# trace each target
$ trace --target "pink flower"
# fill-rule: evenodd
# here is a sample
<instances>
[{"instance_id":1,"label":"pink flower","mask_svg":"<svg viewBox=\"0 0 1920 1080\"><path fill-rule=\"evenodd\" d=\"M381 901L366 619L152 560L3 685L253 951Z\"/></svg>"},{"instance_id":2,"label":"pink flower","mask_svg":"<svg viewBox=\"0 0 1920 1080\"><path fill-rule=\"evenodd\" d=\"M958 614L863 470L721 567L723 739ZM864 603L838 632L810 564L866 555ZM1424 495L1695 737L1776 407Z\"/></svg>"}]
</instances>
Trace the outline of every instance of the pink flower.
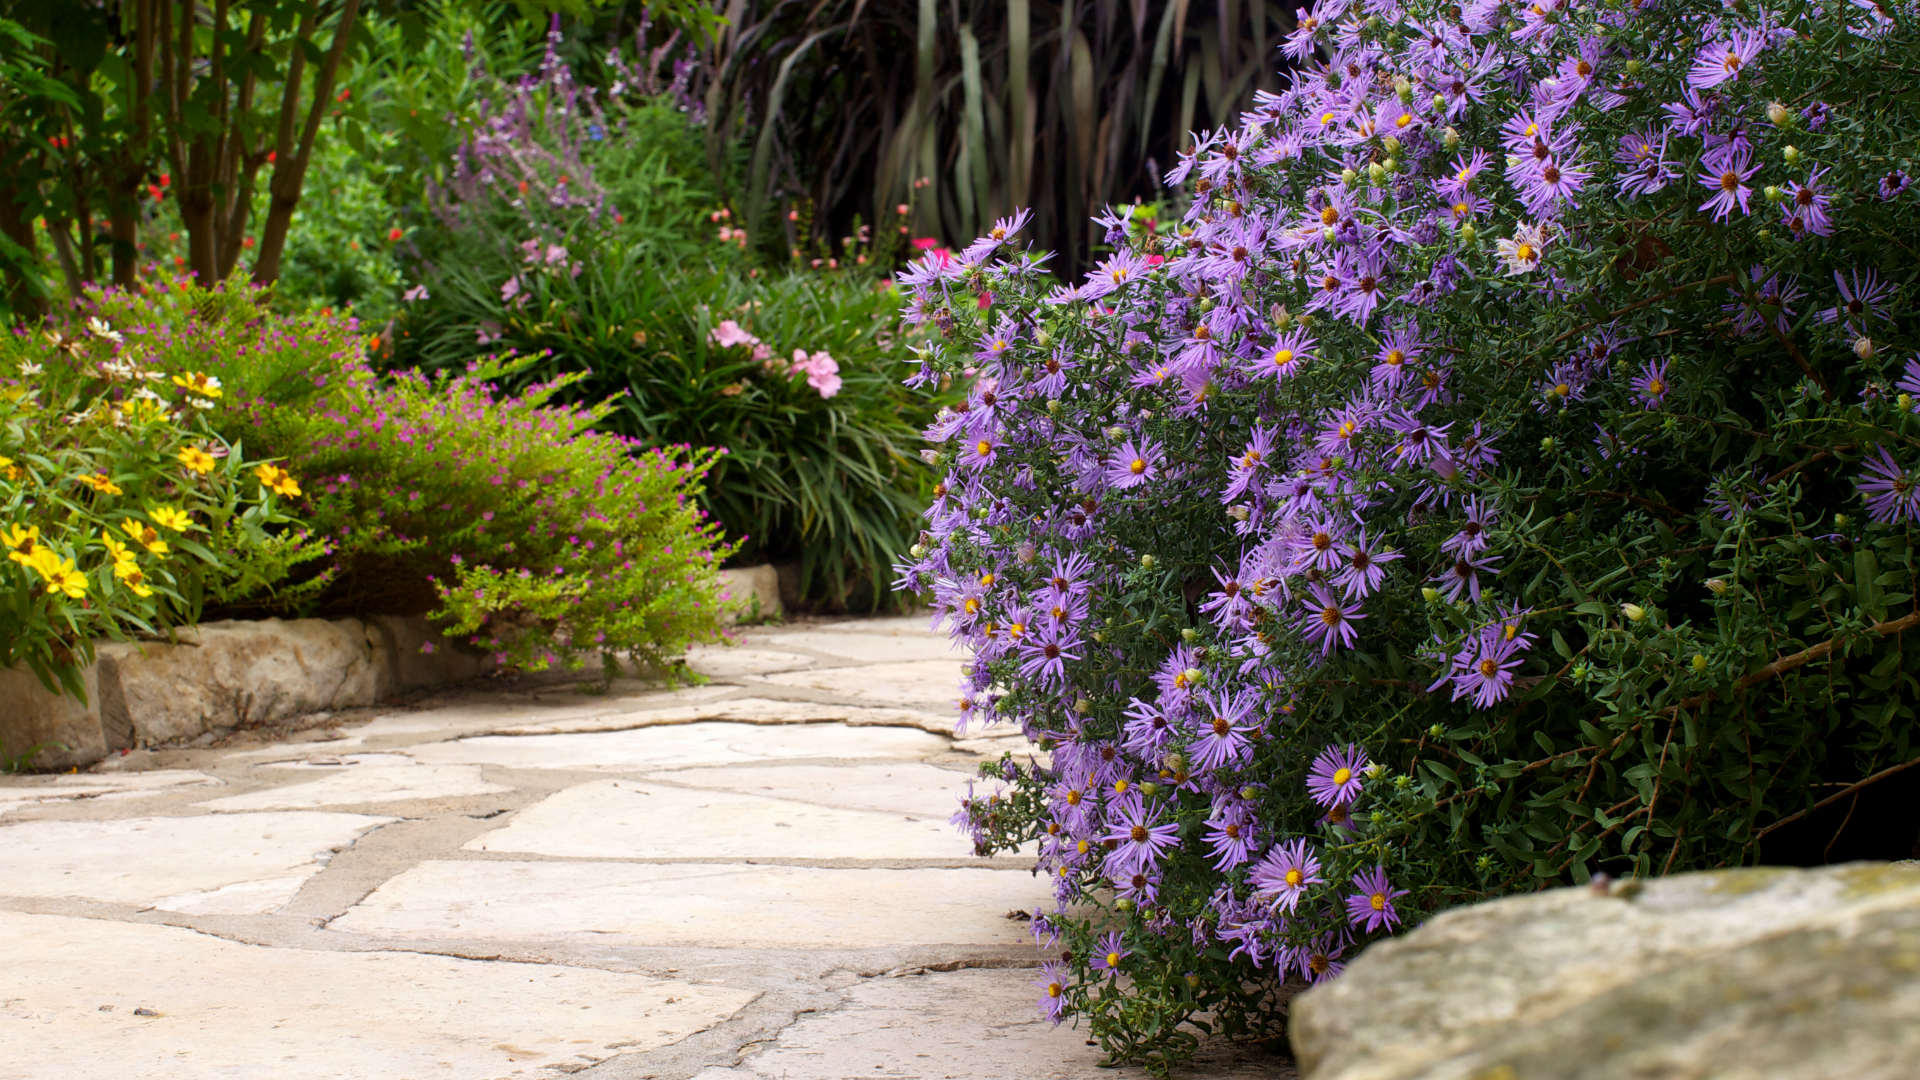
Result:
<instances>
[{"instance_id":1,"label":"pink flower","mask_svg":"<svg viewBox=\"0 0 1920 1080\"><path fill-rule=\"evenodd\" d=\"M740 327L734 319L724 320L710 331L709 337L711 342L718 347L725 348L741 345L759 346L759 342L757 338ZM758 355L757 348L754 355Z\"/></svg>"}]
</instances>

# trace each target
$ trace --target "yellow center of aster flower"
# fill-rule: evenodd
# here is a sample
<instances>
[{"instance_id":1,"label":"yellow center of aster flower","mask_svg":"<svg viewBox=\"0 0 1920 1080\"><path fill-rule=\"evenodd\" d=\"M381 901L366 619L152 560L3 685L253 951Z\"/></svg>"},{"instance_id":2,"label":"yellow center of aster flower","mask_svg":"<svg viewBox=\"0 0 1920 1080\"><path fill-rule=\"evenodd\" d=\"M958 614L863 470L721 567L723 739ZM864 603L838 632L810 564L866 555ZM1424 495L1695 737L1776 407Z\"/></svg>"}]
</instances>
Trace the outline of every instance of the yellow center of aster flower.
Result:
<instances>
[{"instance_id":1,"label":"yellow center of aster flower","mask_svg":"<svg viewBox=\"0 0 1920 1080\"><path fill-rule=\"evenodd\" d=\"M1130 830L1129 836L1133 842L1142 843L1146 841L1148 837L1148 831L1143 825L1135 825Z\"/></svg>"},{"instance_id":2,"label":"yellow center of aster flower","mask_svg":"<svg viewBox=\"0 0 1920 1080\"><path fill-rule=\"evenodd\" d=\"M1402 350L1394 349L1389 351L1386 358L1386 363L1391 366L1397 367L1401 365L1405 362L1406 356Z\"/></svg>"},{"instance_id":3,"label":"yellow center of aster flower","mask_svg":"<svg viewBox=\"0 0 1920 1080\"><path fill-rule=\"evenodd\" d=\"M1569 384L1563 382L1555 385L1550 391L1551 395L1557 397L1567 397L1570 393L1570 388Z\"/></svg>"},{"instance_id":4,"label":"yellow center of aster flower","mask_svg":"<svg viewBox=\"0 0 1920 1080\"><path fill-rule=\"evenodd\" d=\"M1332 627L1340 624L1343 617L1341 610L1336 606L1329 605L1322 610L1319 617L1325 626Z\"/></svg>"},{"instance_id":5,"label":"yellow center of aster flower","mask_svg":"<svg viewBox=\"0 0 1920 1080\"><path fill-rule=\"evenodd\" d=\"M1303 883L1304 877L1302 871L1298 868L1289 868L1286 873L1284 879L1286 885L1290 887L1298 887Z\"/></svg>"},{"instance_id":6,"label":"yellow center of aster flower","mask_svg":"<svg viewBox=\"0 0 1920 1080\"><path fill-rule=\"evenodd\" d=\"M1082 792L1077 789L1070 789L1066 794L1066 800L1070 806L1076 806L1082 801Z\"/></svg>"},{"instance_id":7,"label":"yellow center of aster flower","mask_svg":"<svg viewBox=\"0 0 1920 1080\"><path fill-rule=\"evenodd\" d=\"M1125 794L1130 788L1130 782L1123 778L1115 781L1113 785L1113 789L1116 794Z\"/></svg>"},{"instance_id":8,"label":"yellow center of aster flower","mask_svg":"<svg viewBox=\"0 0 1920 1080\"><path fill-rule=\"evenodd\" d=\"M1273 355L1273 361L1276 366L1284 366L1290 363L1294 357L1294 352L1290 349L1282 348L1275 351Z\"/></svg>"},{"instance_id":9,"label":"yellow center of aster flower","mask_svg":"<svg viewBox=\"0 0 1920 1080\"><path fill-rule=\"evenodd\" d=\"M1081 840L1076 843L1076 850L1078 854L1085 855L1090 850L1090 846L1086 840Z\"/></svg>"},{"instance_id":10,"label":"yellow center of aster flower","mask_svg":"<svg viewBox=\"0 0 1920 1080\"><path fill-rule=\"evenodd\" d=\"M1535 250L1531 244L1522 242L1515 247L1515 256L1517 260L1525 262L1533 260L1535 256Z\"/></svg>"},{"instance_id":11,"label":"yellow center of aster flower","mask_svg":"<svg viewBox=\"0 0 1920 1080\"><path fill-rule=\"evenodd\" d=\"M1727 171L1720 176L1719 184L1722 190L1730 192L1738 188L1740 181L1739 175L1732 171Z\"/></svg>"},{"instance_id":12,"label":"yellow center of aster flower","mask_svg":"<svg viewBox=\"0 0 1920 1080\"><path fill-rule=\"evenodd\" d=\"M983 439L976 444L976 453L983 457L992 454L993 446L989 440Z\"/></svg>"},{"instance_id":13,"label":"yellow center of aster flower","mask_svg":"<svg viewBox=\"0 0 1920 1080\"><path fill-rule=\"evenodd\" d=\"M1018 638L1024 635L1026 628L1026 624L1019 622L1014 622L1009 624L1008 629L1008 636L1014 638Z\"/></svg>"},{"instance_id":14,"label":"yellow center of aster flower","mask_svg":"<svg viewBox=\"0 0 1920 1080\"><path fill-rule=\"evenodd\" d=\"M1339 212L1336 207L1329 206L1320 211L1320 218L1324 225L1330 226L1336 224L1339 219Z\"/></svg>"},{"instance_id":15,"label":"yellow center of aster flower","mask_svg":"<svg viewBox=\"0 0 1920 1080\"><path fill-rule=\"evenodd\" d=\"M1105 958L1107 965L1111 968L1117 968L1122 960L1121 954L1117 951L1112 951L1107 954Z\"/></svg>"},{"instance_id":16,"label":"yellow center of aster flower","mask_svg":"<svg viewBox=\"0 0 1920 1080\"><path fill-rule=\"evenodd\" d=\"M1050 998L1057 998L1063 995L1064 989L1061 983L1057 982L1050 982L1046 988L1046 992Z\"/></svg>"},{"instance_id":17,"label":"yellow center of aster flower","mask_svg":"<svg viewBox=\"0 0 1920 1080\"><path fill-rule=\"evenodd\" d=\"M993 573L989 572L982 575L979 582L982 587L990 587L996 579Z\"/></svg>"},{"instance_id":18,"label":"yellow center of aster flower","mask_svg":"<svg viewBox=\"0 0 1920 1080\"><path fill-rule=\"evenodd\" d=\"M1666 386L1663 380L1656 376L1648 378L1647 387L1648 394L1659 395L1665 392Z\"/></svg>"},{"instance_id":19,"label":"yellow center of aster flower","mask_svg":"<svg viewBox=\"0 0 1920 1080\"><path fill-rule=\"evenodd\" d=\"M1333 775L1332 781L1335 786L1343 786L1350 782L1353 774L1350 769L1342 767L1336 770Z\"/></svg>"},{"instance_id":20,"label":"yellow center of aster flower","mask_svg":"<svg viewBox=\"0 0 1920 1080\"><path fill-rule=\"evenodd\" d=\"M1323 112L1320 118L1320 123L1324 126L1333 122L1336 118L1336 113L1330 110Z\"/></svg>"},{"instance_id":21,"label":"yellow center of aster flower","mask_svg":"<svg viewBox=\"0 0 1920 1080\"><path fill-rule=\"evenodd\" d=\"M1396 127L1403 128L1409 125L1412 119L1412 115L1408 113L1403 113L1395 119L1395 123Z\"/></svg>"},{"instance_id":22,"label":"yellow center of aster flower","mask_svg":"<svg viewBox=\"0 0 1920 1080\"><path fill-rule=\"evenodd\" d=\"M1487 677L1493 677L1498 671L1498 665L1492 658L1487 658L1479 661L1477 667L1481 675Z\"/></svg>"},{"instance_id":23,"label":"yellow center of aster flower","mask_svg":"<svg viewBox=\"0 0 1920 1080\"><path fill-rule=\"evenodd\" d=\"M970 597L963 601L963 608L968 615L978 614L980 607L979 599Z\"/></svg>"},{"instance_id":24,"label":"yellow center of aster flower","mask_svg":"<svg viewBox=\"0 0 1920 1080\"><path fill-rule=\"evenodd\" d=\"M1128 468L1130 473L1137 476L1143 474L1148 464L1141 458L1136 457L1129 463Z\"/></svg>"},{"instance_id":25,"label":"yellow center of aster flower","mask_svg":"<svg viewBox=\"0 0 1920 1080\"><path fill-rule=\"evenodd\" d=\"M1383 911L1386 905L1386 897L1383 893L1375 892L1369 896L1369 903L1373 911Z\"/></svg>"}]
</instances>

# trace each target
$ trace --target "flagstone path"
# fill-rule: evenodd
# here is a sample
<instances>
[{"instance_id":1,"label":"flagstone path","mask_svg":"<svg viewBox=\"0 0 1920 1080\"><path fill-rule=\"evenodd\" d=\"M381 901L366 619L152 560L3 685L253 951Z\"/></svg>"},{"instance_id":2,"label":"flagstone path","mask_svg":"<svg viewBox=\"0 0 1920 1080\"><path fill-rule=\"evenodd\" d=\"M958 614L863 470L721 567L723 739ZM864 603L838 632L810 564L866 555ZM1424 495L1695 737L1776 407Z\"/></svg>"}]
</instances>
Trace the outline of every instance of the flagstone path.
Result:
<instances>
[{"instance_id":1,"label":"flagstone path","mask_svg":"<svg viewBox=\"0 0 1920 1080\"><path fill-rule=\"evenodd\" d=\"M572 1075L602 1080L809 1080L822 1077L1131 1080L1138 1070L1105 1070L1083 1032L1037 1018L1027 913L1048 896L1023 858L977 859L947 820L978 762L1025 748L1017 735L955 738L947 717L962 661L917 618L798 623L743 631L740 647L697 649L690 663L712 681L674 692L621 681L600 694L581 686L488 684L253 744L133 754L86 775L0 778L0 1080L259 1078L278 1080L486 1080ZM1184 1075L1211 1078L1292 1077L1290 1061L1220 1052Z\"/></svg>"}]
</instances>

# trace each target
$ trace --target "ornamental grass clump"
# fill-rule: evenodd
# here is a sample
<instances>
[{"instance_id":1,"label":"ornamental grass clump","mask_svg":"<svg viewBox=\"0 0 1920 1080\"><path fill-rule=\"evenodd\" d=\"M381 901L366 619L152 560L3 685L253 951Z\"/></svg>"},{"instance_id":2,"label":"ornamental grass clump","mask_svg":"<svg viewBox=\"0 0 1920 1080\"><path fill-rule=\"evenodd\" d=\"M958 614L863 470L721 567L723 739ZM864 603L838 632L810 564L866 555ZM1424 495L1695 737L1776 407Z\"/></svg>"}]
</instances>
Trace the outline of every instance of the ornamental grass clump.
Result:
<instances>
[{"instance_id":1,"label":"ornamental grass clump","mask_svg":"<svg viewBox=\"0 0 1920 1080\"><path fill-rule=\"evenodd\" d=\"M1206 1030L1260 1033L1278 1024L1281 984L1333 978L1356 949L1441 907L1520 888L1749 862L1822 859L1862 850L1847 810L1915 759L1914 530L1920 519L1914 161L1920 38L1911 10L1874 4L1323 3L1304 10L1283 51L1295 68L1284 93L1258 94L1237 125L1201 134L1169 176L1193 194L1181 225L1145 233L1127 211L1101 218L1112 253L1081 283L1061 286L1019 241L1020 215L950 259L926 258L902 275L911 317L938 329L916 382L979 374L928 431L941 481L901 585L921 590L974 659L961 689L961 723L1019 723L1049 755L997 763L960 816L985 854L1035 839L1058 904L1035 914L1043 1011L1084 1018L1108 1052L1164 1068ZM1880 854L1908 854L1910 820Z\"/></svg>"}]
</instances>

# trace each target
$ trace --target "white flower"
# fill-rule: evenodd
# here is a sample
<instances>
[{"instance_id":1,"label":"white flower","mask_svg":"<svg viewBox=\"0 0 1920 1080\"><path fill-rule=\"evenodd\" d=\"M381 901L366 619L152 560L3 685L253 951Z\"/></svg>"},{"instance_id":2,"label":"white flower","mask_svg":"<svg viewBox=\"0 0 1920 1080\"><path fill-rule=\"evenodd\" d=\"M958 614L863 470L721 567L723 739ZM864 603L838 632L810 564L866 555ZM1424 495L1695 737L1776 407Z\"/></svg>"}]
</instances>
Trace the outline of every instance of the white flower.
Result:
<instances>
[{"instance_id":1,"label":"white flower","mask_svg":"<svg viewBox=\"0 0 1920 1080\"><path fill-rule=\"evenodd\" d=\"M94 335L111 341L117 345L123 342L123 336L113 329L106 323L97 317L88 317L88 330Z\"/></svg>"},{"instance_id":2,"label":"white flower","mask_svg":"<svg viewBox=\"0 0 1920 1080\"><path fill-rule=\"evenodd\" d=\"M40 363L32 361L27 361L20 364L18 370L19 374L23 376L32 376L40 374L44 368Z\"/></svg>"},{"instance_id":3,"label":"white flower","mask_svg":"<svg viewBox=\"0 0 1920 1080\"><path fill-rule=\"evenodd\" d=\"M1512 238L1496 240L1497 255L1507 264L1508 275L1527 273L1538 267L1547 240L1544 229L1540 226L1523 224L1517 227Z\"/></svg>"}]
</instances>

